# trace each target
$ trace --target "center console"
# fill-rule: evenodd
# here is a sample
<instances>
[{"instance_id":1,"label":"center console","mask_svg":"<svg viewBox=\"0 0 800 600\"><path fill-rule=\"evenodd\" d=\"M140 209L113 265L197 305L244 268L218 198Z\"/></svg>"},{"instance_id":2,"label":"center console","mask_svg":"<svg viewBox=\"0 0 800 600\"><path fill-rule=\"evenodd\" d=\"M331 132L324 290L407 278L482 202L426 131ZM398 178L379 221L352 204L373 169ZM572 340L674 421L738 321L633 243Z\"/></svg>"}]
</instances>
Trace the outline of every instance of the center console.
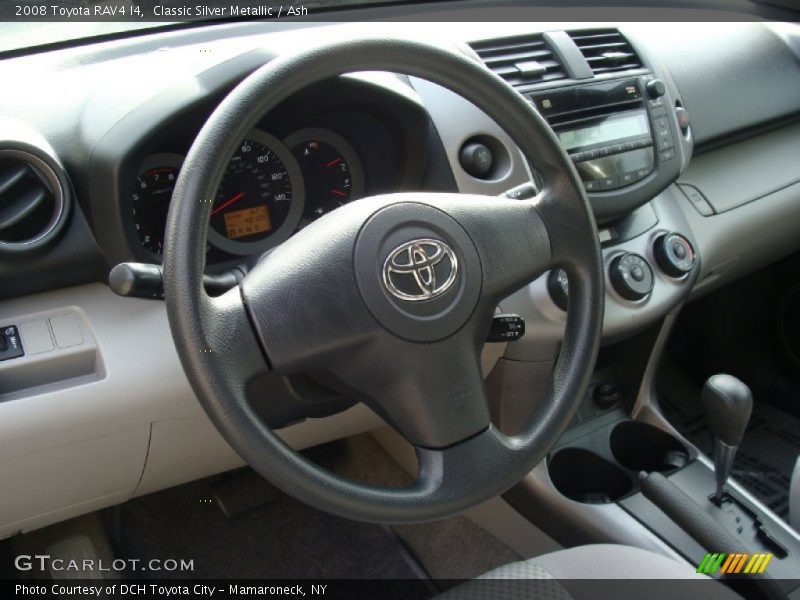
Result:
<instances>
[{"instance_id":1,"label":"center console","mask_svg":"<svg viewBox=\"0 0 800 600\"><path fill-rule=\"evenodd\" d=\"M648 549L686 561L700 570L707 554L737 558L723 570L724 561L703 570L709 576L723 578L747 598L795 598L800 592L800 536L733 479L728 480L719 499L715 464L669 424L659 410L654 378L665 341L669 338L673 316L668 316L663 323L625 341L602 348L593 381L571 425L539 466L505 497L520 512L566 546L593 543L621 543ZM668 493L653 494L647 480L661 478L661 489ZM501 426L514 427L501 419ZM760 574L755 580L747 575Z\"/></svg>"},{"instance_id":2,"label":"center console","mask_svg":"<svg viewBox=\"0 0 800 600\"><path fill-rule=\"evenodd\" d=\"M670 74L620 31L603 30L556 32L474 41L467 50L530 101L551 126L581 180L597 220L606 284L603 342L595 375L572 423L543 462L505 496L515 509L564 545L610 542L637 546L699 565L707 551L772 554L768 573L781 581L781 595L798 587L800 537L737 483L730 482L721 501L715 504L715 471L710 459L677 433L659 412L654 378L671 326L698 278L702 257L684 209L687 199L700 215L708 215L701 193L675 185L693 150L690 120ZM525 336L509 345L486 381L495 425L507 434L515 434L539 408L560 350L569 306L569 281L565 272L555 269L501 302L500 311L521 316L527 324ZM432 84L412 79L440 135L458 188L464 193L511 196L536 177L517 150L512 138L475 106ZM734 542L731 548L709 548L703 526ZM658 505L650 499L655 484L678 493ZM680 508L689 505L697 523Z\"/></svg>"}]
</instances>

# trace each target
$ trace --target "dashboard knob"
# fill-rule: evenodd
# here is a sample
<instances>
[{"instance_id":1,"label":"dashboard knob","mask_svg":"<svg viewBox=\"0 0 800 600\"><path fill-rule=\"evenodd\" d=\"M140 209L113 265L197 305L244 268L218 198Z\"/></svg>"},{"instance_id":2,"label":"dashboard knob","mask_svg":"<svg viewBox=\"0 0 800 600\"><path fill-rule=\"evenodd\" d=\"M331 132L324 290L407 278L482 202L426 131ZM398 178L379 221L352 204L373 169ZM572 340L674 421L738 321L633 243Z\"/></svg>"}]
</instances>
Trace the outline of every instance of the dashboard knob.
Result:
<instances>
[{"instance_id":1,"label":"dashboard knob","mask_svg":"<svg viewBox=\"0 0 800 600\"><path fill-rule=\"evenodd\" d=\"M614 289L624 298L635 301L645 298L653 290L654 280L652 270L646 259L636 253L627 253L614 258L611 263L609 274L611 283Z\"/></svg>"},{"instance_id":2,"label":"dashboard knob","mask_svg":"<svg viewBox=\"0 0 800 600\"><path fill-rule=\"evenodd\" d=\"M678 124L682 132L686 133L690 125L690 121L689 116L686 110L682 107L677 107L675 111Z\"/></svg>"},{"instance_id":3,"label":"dashboard knob","mask_svg":"<svg viewBox=\"0 0 800 600\"><path fill-rule=\"evenodd\" d=\"M666 89L665 85L663 81L659 79L651 79L645 84L645 88L649 96L654 99L658 98L666 94Z\"/></svg>"},{"instance_id":4,"label":"dashboard knob","mask_svg":"<svg viewBox=\"0 0 800 600\"><path fill-rule=\"evenodd\" d=\"M690 242L680 234L672 232L661 235L656 239L653 249L657 264L664 273L672 277L682 277L688 273L694 268L696 261L696 257L695 252Z\"/></svg>"},{"instance_id":5,"label":"dashboard knob","mask_svg":"<svg viewBox=\"0 0 800 600\"><path fill-rule=\"evenodd\" d=\"M597 407L604 410L611 408L618 404L621 399L621 393L619 388L614 382L605 382L597 385L592 392L592 399Z\"/></svg>"},{"instance_id":6,"label":"dashboard knob","mask_svg":"<svg viewBox=\"0 0 800 600\"><path fill-rule=\"evenodd\" d=\"M459 156L460 164L465 171L472 176L481 179L485 178L491 171L494 161L494 157L492 151L487 145L477 142L467 142L461 149Z\"/></svg>"}]
</instances>

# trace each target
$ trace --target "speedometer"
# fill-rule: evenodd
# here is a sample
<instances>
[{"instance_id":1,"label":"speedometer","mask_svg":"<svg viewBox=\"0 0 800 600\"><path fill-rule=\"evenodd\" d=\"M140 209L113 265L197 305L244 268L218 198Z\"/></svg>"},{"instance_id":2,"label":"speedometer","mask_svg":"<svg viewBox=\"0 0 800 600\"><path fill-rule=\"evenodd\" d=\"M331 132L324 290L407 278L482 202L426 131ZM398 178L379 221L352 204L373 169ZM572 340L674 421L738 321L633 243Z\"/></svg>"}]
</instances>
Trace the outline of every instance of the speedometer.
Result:
<instances>
[{"instance_id":1,"label":"speedometer","mask_svg":"<svg viewBox=\"0 0 800 600\"><path fill-rule=\"evenodd\" d=\"M220 249L233 254L245 255L265 250L285 240L296 230L303 212L304 196L304 186L301 171L292 153L276 138L260 130L252 130L239 146L229 163L217 192L211 212L208 234L209 242Z\"/></svg>"}]
</instances>

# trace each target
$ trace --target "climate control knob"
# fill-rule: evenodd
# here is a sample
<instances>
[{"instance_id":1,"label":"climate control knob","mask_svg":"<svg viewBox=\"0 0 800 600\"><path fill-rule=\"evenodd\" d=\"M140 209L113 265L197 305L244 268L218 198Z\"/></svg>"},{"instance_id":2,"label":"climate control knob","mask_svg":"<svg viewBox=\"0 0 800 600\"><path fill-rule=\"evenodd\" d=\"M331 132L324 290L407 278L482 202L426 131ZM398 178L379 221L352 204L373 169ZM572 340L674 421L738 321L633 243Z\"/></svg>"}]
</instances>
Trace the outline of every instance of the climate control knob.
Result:
<instances>
[{"instance_id":1,"label":"climate control knob","mask_svg":"<svg viewBox=\"0 0 800 600\"><path fill-rule=\"evenodd\" d=\"M609 274L612 287L624 298L631 300L639 300L649 295L653 288L654 282L653 272L646 259L636 253L627 253L614 258L611 263Z\"/></svg>"},{"instance_id":2,"label":"climate control knob","mask_svg":"<svg viewBox=\"0 0 800 600\"><path fill-rule=\"evenodd\" d=\"M695 252L691 244L686 238L679 234L673 232L664 234L658 237L654 244L654 255L658 265L664 273L672 277L682 277L688 273L694 268L696 260Z\"/></svg>"}]
</instances>

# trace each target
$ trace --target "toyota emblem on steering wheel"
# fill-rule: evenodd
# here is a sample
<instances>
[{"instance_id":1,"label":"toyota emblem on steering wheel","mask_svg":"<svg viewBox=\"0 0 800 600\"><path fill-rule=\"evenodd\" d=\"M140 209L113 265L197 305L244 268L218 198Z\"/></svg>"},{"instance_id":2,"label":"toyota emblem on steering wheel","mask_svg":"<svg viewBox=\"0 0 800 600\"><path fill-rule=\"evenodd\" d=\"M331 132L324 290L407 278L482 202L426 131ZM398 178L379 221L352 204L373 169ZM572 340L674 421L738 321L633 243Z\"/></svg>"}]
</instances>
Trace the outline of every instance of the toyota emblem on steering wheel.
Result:
<instances>
[{"instance_id":1,"label":"toyota emblem on steering wheel","mask_svg":"<svg viewBox=\"0 0 800 600\"><path fill-rule=\"evenodd\" d=\"M440 240L426 238L408 241L393 250L386 259L383 268L383 283L387 290L396 298L407 301L420 301L432 299L446 292L455 283L458 271L457 258L449 246Z\"/></svg>"}]
</instances>

